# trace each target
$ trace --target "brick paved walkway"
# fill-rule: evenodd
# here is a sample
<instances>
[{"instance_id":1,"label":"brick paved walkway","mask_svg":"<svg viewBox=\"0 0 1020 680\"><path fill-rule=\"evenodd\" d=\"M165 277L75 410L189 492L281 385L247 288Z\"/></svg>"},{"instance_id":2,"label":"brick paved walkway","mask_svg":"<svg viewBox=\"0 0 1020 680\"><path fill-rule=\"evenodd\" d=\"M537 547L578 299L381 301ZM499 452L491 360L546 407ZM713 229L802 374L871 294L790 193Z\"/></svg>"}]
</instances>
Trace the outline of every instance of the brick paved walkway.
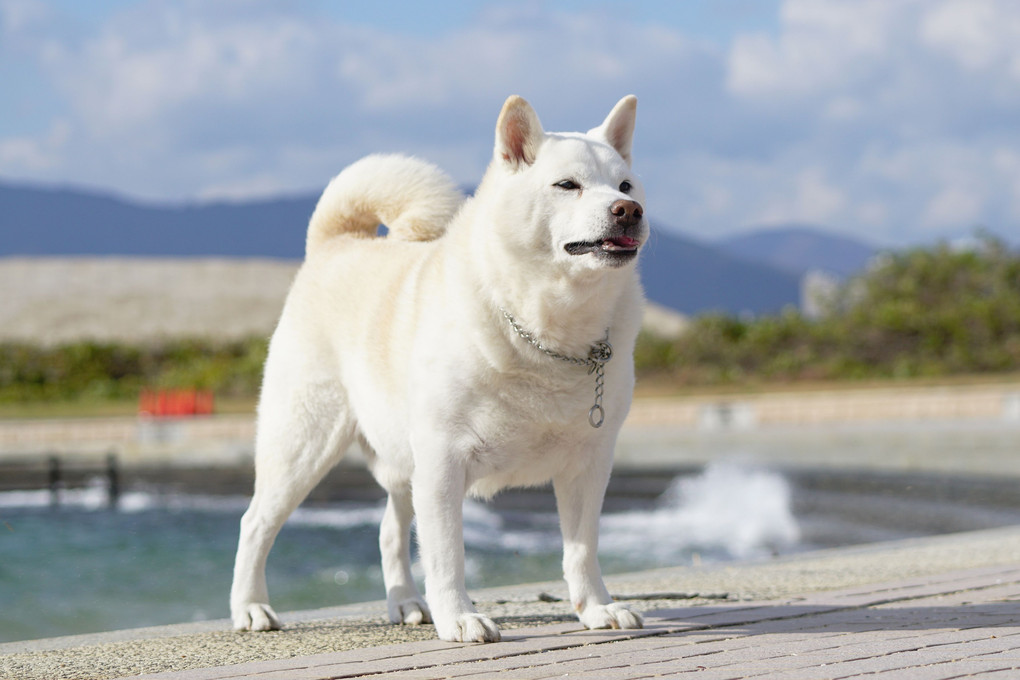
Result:
<instances>
[{"instance_id":1,"label":"brick paved walkway","mask_svg":"<svg viewBox=\"0 0 1020 680\"><path fill-rule=\"evenodd\" d=\"M577 624L561 624L511 631L500 644L464 645L434 641L393 645L290 659L143 676L150 680L318 680L381 676L398 679L506 677L521 680L559 677L627 680L664 676L715 680L758 677L785 680L872 676L882 679L938 680L975 675L1006 679L1020 677L1020 566L987 568L766 602L731 603L657 611L646 616L646 628L639 631L582 631Z\"/></svg>"}]
</instances>

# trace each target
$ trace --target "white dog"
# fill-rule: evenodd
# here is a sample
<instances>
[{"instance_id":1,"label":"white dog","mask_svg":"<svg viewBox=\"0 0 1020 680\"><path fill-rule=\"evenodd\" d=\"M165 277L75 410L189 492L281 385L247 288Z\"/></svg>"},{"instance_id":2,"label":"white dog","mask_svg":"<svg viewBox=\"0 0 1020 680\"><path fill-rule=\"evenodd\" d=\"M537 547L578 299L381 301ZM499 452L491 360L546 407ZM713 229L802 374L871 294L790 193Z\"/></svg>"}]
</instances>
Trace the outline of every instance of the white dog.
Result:
<instances>
[{"instance_id":1,"label":"white dog","mask_svg":"<svg viewBox=\"0 0 1020 680\"><path fill-rule=\"evenodd\" d=\"M465 590L462 504L466 494L487 498L504 488L554 483L564 545L563 570L577 617L589 628L640 628L642 617L612 600L604 585L596 556L598 522L618 431L628 411L633 390L633 349L641 318L643 297L636 268L637 253L648 233L641 186L630 165L636 98L622 98L601 126L586 133L545 133L531 105L517 96L508 98L497 121L494 158L473 198L465 201L449 178L428 163L402 156L370 156L348 167L328 185L309 223L306 259L293 284L270 346L258 412L255 492L242 523L231 597L232 620L237 629L266 630L282 626L268 602L264 563L277 534L286 519L356 438L364 446L374 476L389 495L379 538L390 620L410 624L434 621L439 638L454 641L498 641L501 633L493 621L477 612ZM420 596L410 573L411 518L415 516L427 597ZM378 224L388 225L388 237L376 238Z\"/></svg>"}]
</instances>

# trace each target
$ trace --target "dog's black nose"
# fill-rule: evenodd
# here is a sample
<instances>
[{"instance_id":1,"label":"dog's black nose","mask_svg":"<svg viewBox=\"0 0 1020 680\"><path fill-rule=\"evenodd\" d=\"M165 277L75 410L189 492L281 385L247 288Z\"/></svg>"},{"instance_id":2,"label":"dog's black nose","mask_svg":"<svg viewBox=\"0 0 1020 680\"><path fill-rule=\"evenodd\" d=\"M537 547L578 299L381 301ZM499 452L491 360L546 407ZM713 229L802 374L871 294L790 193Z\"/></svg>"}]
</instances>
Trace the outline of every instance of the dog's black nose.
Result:
<instances>
[{"instance_id":1,"label":"dog's black nose","mask_svg":"<svg viewBox=\"0 0 1020 680\"><path fill-rule=\"evenodd\" d=\"M615 220L618 225L625 228L637 225L640 221L643 215L643 208L637 201L620 199L612 203L609 209Z\"/></svg>"}]
</instances>

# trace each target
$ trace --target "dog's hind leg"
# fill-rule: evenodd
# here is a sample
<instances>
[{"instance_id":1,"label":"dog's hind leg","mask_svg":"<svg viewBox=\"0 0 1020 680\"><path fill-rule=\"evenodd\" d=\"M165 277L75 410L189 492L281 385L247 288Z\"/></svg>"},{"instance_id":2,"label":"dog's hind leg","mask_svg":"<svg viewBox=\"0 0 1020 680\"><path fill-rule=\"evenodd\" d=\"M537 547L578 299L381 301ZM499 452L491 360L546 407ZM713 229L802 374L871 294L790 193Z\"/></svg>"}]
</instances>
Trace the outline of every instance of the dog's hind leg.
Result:
<instances>
[{"instance_id":1,"label":"dog's hind leg","mask_svg":"<svg viewBox=\"0 0 1020 680\"><path fill-rule=\"evenodd\" d=\"M393 623L418 624L431 622L431 616L424 599L419 592L413 580L410 561L411 535L411 524L413 516L413 506L409 485L400 485L390 489L386 508L380 530L380 547L389 618Z\"/></svg>"},{"instance_id":2,"label":"dog's hind leg","mask_svg":"<svg viewBox=\"0 0 1020 680\"><path fill-rule=\"evenodd\" d=\"M256 440L256 475L255 490L250 506L242 518L230 600L233 625L238 630L278 630L282 624L269 604L265 573L266 559L279 531L288 517L320 480L338 461L353 439L355 425L345 406L343 397L330 388L321 386L291 394L281 411L269 411L269 405L280 405L271 399L273 385L267 372Z\"/></svg>"}]
</instances>

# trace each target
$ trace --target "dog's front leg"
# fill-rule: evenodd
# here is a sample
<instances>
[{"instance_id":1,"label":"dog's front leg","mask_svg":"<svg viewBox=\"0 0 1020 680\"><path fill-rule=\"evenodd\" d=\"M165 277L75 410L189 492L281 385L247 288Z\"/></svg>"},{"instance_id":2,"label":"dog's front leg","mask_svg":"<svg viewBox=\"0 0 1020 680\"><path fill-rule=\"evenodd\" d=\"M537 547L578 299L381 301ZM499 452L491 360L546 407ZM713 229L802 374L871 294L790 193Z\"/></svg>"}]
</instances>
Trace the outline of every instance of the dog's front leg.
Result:
<instances>
[{"instance_id":1,"label":"dog's front leg","mask_svg":"<svg viewBox=\"0 0 1020 680\"><path fill-rule=\"evenodd\" d=\"M605 465L594 465L574 474L565 474L553 480L563 539L563 569L571 602L581 622L587 627L593 629L611 628L616 629L640 628L644 625L641 615L612 600L604 584L597 556L598 542L598 523L609 474L608 460Z\"/></svg>"},{"instance_id":2,"label":"dog's front leg","mask_svg":"<svg viewBox=\"0 0 1020 680\"><path fill-rule=\"evenodd\" d=\"M464 580L463 504L465 494L466 466L443 450L433 450L434 456L417 457L413 481L413 500L416 517L419 547L425 574L426 597L438 635L443 640L465 642L492 642L501 640L499 629L492 620L478 613L466 592Z\"/></svg>"}]
</instances>

